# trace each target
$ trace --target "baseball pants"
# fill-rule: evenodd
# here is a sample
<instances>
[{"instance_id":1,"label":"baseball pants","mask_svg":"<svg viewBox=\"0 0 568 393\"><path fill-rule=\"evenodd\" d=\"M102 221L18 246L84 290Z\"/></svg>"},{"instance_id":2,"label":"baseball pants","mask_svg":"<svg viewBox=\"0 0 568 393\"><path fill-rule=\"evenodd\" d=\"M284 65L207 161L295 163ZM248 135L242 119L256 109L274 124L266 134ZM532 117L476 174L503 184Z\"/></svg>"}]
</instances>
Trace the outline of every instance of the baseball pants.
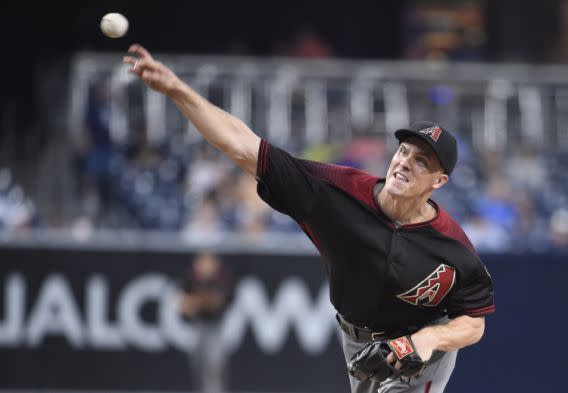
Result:
<instances>
[{"instance_id":1,"label":"baseball pants","mask_svg":"<svg viewBox=\"0 0 568 393\"><path fill-rule=\"evenodd\" d=\"M390 378L380 383L369 380L364 382L361 382L349 375L351 389L351 393L442 393L453 371L457 355L457 351L451 351L443 355L442 358L426 366L418 377L406 378ZM362 349L369 342L365 341L356 341L348 335L341 331L343 348L346 364L356 352Z\"/></svg>"},{"instance_id":2,"label":"baseball pants","mask_svg":"<svg viewBox=\"0 0 568 393\"><path fill-rule=\"evenodd\" d=\"M194 351L189 354L190 357L191 375L194 381L195 389L202 393L222 393L227 391L226 381L227 373L226 367L227 359L225 348L220 339L220 331L221 325L217 321L211 322L200 321L194 322L194 326L198 344Z\"/></svg>"}]
</instances>

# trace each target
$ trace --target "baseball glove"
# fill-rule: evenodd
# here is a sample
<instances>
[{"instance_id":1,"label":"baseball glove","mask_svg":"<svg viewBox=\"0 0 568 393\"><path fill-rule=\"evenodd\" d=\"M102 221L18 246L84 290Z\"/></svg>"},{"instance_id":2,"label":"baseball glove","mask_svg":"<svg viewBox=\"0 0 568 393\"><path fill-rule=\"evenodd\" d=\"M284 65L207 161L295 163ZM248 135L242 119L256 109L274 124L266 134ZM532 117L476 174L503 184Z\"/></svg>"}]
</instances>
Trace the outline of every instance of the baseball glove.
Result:
<instances>
[{"instance_id":1,"label":"baseball glove","mask_svg":"<svg viewBox=\"0 0 568 393\"><path fill-rule=\"evenodd\" d=\"M383 341L380 340L371 342L362 349L353 355L347 366L349 374L361 381L372 380L379 383L391 377L397 377L402 376L409 377L414 376L420 373L427 363L421 359L416 350L410 336L403 336L396 339ZM387 362L387 356L392 352L402 365L401 369L397 370L394 366L395 362L392 365Z\"/></svg>"}]
</instances>

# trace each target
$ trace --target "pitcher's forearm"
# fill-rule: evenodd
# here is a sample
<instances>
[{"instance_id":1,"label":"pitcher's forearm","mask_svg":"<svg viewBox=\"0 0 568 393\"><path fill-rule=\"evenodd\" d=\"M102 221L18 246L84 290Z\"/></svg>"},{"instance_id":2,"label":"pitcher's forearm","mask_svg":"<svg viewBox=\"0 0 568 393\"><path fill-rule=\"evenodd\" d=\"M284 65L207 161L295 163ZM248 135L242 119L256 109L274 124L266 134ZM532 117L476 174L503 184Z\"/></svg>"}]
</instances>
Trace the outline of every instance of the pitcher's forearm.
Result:
<instances>
[{"instance_id":1,"label":"pitcher's forearm","mask_svg":"<svg viewBox=\"0 0 568 393\"><path fill-rule=\"evenodd\" d=\"M175 73L161 62L154 60L148 51L140 45L134 44L129 47L128 55L124 56L123 63L130 65L129 72L138 76L148 87L169 97L188 120L192 123L208 142L225 154L246 172L255 175L258 158L258 150L260 143L260 138L256 135L240 120L215 106L202 97L188 85L177 77Z\"/></svg>"},{"instance_id":2,"label":"pitcher's forearm","mask_svg":"<svg viewBox=\"0 0 568 393\"><path fill-rule=\"evenodd\" d=\"M258 151L260 139L246 124L236 117L214 105L201 96L188 85L180 81L176 87L168 95L185 117L192 123L208 142L225 154L244 170L252 175L256 175L256 163L258 159Z\"/></svg>"},{"instance_id":3,"label":"pitcher's forearm","mask_svg":"<svg viewBox=\"0 0 568 393\"><path fill-rule=\"evenodd\" d=\"M478 317L461 316L451 320L447 324L435 325L426 327L419 332L422 335L428 335L434 342L433 349L444 351L456 350L473 344L479 341L483 335L484 331L484 318Z\"/></svg>"}]
</instances>

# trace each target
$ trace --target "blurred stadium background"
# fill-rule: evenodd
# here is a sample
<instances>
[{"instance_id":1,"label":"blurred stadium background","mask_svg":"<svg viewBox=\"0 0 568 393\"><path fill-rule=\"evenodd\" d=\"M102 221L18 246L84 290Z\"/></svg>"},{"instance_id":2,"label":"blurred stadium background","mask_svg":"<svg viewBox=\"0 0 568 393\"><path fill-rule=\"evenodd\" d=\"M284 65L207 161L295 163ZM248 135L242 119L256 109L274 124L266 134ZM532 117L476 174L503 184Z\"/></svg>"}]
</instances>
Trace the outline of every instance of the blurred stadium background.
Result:
<instances>
[{"instance_id":1,"label":"blurred stadium background","mask_svg":"<svg viewBox=\"0 0 568 393\"><path fill-rule=\"evenodd\" d=\"M323 270L313 247L292 220L271 210L256 196L255 183L208 146L170 103L130 76L120 62L129 44L139 41L211 101L243 119L256 133L302 157L361 168L377 175L384 174L395 145L392 131L420 118L437 121L458 135L460 159L450 183L434 197L460 222L496 279L497 313L489 318L483 342L462 352L447 392L564 392L554 377L546 379L532 368L526 342L557 331L565 319L559 295L568 271L568 67L568 0L435 1L419 0L364 3L284 2L162 2L152 5L116 0L60 6L51 3L10 5L10 19L2 24L3 49L0 118L0 326L0 392L57 391L201 391L190 370L200 339L193 321L178 314L177 293L188 265L205 250L219 255L236 274L230 304L220 318L218 341L225 347L228 392L346 392L348 385ZM131 28L124 38L111 40L99 33L99 17L110 11L126 14ZM560 364L548 364L548 375L561 375Z\"/></svg>"}]
</instances>

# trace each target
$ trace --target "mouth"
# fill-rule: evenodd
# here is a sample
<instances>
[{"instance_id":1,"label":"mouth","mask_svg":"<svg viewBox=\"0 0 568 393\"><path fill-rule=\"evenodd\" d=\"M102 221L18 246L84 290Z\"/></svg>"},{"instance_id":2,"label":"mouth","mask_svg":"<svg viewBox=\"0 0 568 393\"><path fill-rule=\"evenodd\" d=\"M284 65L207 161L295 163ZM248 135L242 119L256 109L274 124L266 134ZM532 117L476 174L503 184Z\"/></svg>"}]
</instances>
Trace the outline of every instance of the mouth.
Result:
<instances>
[{"instance_id":1,"label":"mouth","mask_svg":"<svg viewBox=\"0 0 568 393\"><path fill-rule=\"evenodd\" d=\"M409 182L408 178L399 172L394 172L393 176L395 180L402 182L408 183Z\"/></svg>"}]
</instances>

